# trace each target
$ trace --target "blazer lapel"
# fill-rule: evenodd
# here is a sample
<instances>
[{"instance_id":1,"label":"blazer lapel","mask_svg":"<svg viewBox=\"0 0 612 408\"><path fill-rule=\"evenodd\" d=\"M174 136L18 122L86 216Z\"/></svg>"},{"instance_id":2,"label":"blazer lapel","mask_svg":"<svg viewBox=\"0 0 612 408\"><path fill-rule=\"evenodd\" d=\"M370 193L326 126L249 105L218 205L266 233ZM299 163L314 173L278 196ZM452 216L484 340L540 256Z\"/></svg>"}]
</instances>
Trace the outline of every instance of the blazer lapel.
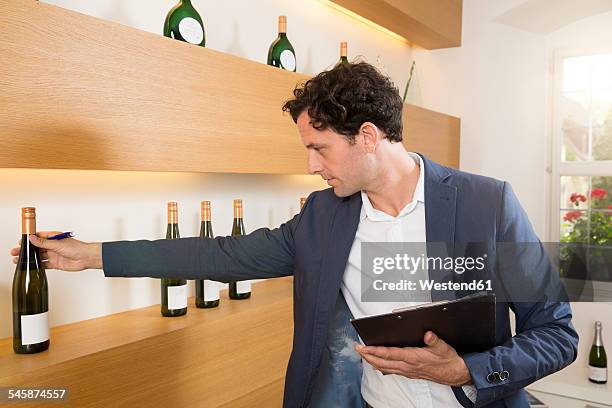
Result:
<instances>
[{"instance_id":1,"label":"blazer lapel","mask_svg":"<svg viewBox=\"0 0 612 408\"><path fill-rule=\"evenodd\" d=\"M443 257L452 256L455 236L455 224L457 188L447 183L451 175L447 169L432 162L422 155L421 156L425 165L425 209L427 252L429 257ZM437 282L453 280L453 271L434 269L429 271L429 278ZM432 291L431 296L433 301L451 298L453 294L447 291L441 292Z\"/></svg>"}]
</instances>

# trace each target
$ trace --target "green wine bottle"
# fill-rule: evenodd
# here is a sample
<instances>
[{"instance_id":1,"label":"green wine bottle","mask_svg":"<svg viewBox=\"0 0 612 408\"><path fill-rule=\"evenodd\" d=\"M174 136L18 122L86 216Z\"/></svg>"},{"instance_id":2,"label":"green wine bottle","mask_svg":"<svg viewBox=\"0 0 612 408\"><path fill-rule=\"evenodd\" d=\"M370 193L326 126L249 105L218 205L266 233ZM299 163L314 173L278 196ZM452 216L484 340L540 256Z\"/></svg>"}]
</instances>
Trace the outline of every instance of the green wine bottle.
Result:
<instances>
[{"instance_id":1,"label":"green wine bottle","mask_svg":"<svg viewBox=\"0 0 612 408\"><path fill-rule=\"evenodd\" d=\"M589 354L589 380L594 383L603 384L607 383L607 358L602 338L602 323L598 320L595 324L595 334L594 341Z\"/></svg>"},{"instance_id":2,"label":"green wine bottle","mask_svg":"<svg viewBox=\"0 0 612 408\"><path fill-rule=\"evenodd\" d=\"M219 294L219 288L217 282L205 279L199 279L195 281L196 297L195 303L198 308L210 308L217 307L220 301ZM201 201L201 221L200 238L212 238L214 237L212 229L211 214L211 205L210 201Z\"/></svg>"},{"instance_id":3,"label":"green wine bottle","mask_svg":"<svg viewBox=\"0 0 612 408\"><path fill-rule=\"evenodd\" d=\"M44 265L38 248L30 243L28 237L36 233L36 213L33 207L22 208L22 233L21 248L16 269L13 280L12 294L13 312L13 348L15 353L22 354L30 354L47 350L50 344L48 316L48 285Z\"/></svg>"},{"instance_id":4,"label":"green wine bottle","mask_svg":"<svg viewBox=\"0 0 612 408\"><path fill-rule=\"evenodd\" d=\"M287 21L285 16L279 16L279 32L278 36L271 45L268 53L267 64L289 71L296 72L296 61L295 52L287 37L286 32Z\"/></svg>"},{"instance_id":5,"label":"green wine bottle","mask_svg":"<svg viewBox=\"0 0 612 408\"><path fill-rule=\"evenodd\" d=\"M201 16L194 7L190 0L180 0L179 3L170 10L166 18L164 26L164 36L204 47L205 45L205 31Z\"/></svg>"},{"instance_id":6,"label":"green wine bottle","mask_svg":"<svg viewBox=\"0 0 612 408\"><path fill-rule=\"evenodd\" d=\"M348 53L347 51L348 47L348 46L347 42L344 42L344 41L340 43L340 57L336 65L349 62L347 57Z\"/></svg>"},{"instance_id":7,"label":"green wine bottle","mask_svg":"<svg viewBox=\"0 0 612 408\"><path fill-rule=\"evenodd\" d=\"M248 281L229 282L229 288L228 293L230 299L245 299L251 297L251 282L247 280ZM233 205L234 211L234 217L232 231L232 236L236 236L245 235L245 230L243 220L243 209L242 200L236 198Z\"/></svg>"},{"instance_id":8,"label":"green wine bottle","mask_svg":"<svg viewBox=\"0 0 612 408\"><path fill-rule=\"evenodd\" d=\"M187 284L186 280L180 279L169 279L163 278L161 281L161 315L168 317L173 317L187 314ZM168 202L168 224L167 228L166 239L176 239L180 238L178 224L178 206L176 202Z\"/></svg>"}]
</instances>

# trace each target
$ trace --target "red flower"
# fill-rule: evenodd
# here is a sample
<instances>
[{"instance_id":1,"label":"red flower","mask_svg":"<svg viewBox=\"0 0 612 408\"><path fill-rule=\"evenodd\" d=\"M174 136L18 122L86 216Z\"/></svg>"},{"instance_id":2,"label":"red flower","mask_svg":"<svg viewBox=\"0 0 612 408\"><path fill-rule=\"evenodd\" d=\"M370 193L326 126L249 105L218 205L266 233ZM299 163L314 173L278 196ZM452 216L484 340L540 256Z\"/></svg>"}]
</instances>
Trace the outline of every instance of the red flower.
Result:
<instances>
[{"instance_id":1,"label":"red flower","mask_svg":"<svg viewBox=\"0 0 612 408\"><path fill-rule=\"evenodd\" d=\"M582 194L572 193L570 197L570 203L575 204L577 207L579 204L579 202L586 202L587 198L583 195Z\"/></svg>"},{"instance_id":2,"label":"red flower","mask_svg":"<svg viewBox=\"0 0 612 408\"><path fill-rule=\"evenodd\" d=\"M611 203L608 207L608 209L612 210L612 205Z\"/></svg>"},{"instance_id":3,"label":"red flower","mask_svg":"<svg viewBox=\"0 0 612 408\"><path fill-rule=\"evenodd\" d=\"M591 193L591 197L597 199L603 199L606 197L607 193L607 191L603 189L599 188L595 189L593 189Z\"/></svg>"},{"instance_id":4,"label":"red flower","mask_svg":"<svg viewBox=\"0 0 612 408\"><path fill-rule=\"evenodd\" d=\"M564 221L572 222L578 219L582 216L583 213L580 211L569 211L571 212L567 212L564 217Z\"/></svg>"}]
</instances>

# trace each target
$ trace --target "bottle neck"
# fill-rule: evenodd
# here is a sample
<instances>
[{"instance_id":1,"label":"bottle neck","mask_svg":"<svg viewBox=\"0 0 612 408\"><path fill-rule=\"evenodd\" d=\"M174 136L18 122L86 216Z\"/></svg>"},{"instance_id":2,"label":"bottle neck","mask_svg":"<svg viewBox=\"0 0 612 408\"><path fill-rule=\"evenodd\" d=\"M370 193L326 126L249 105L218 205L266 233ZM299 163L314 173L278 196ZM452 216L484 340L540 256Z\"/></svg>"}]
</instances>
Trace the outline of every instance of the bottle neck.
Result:
<instances>
[{"instance_id":1,"label":"bottle neck","mask_svg":"<svg viewBox=\"0 0 612 408\"><path fill-rule=\"evenodd\" d=\"M602 333L602 329L600 325L597 325L595 331L595 336L593 345L596 346L603 346Z\"/></svg>"},{"instance_id":2,"label":"bottle neck","mask_svg":"<svg viewBox=\"0 0 612 408\"><path fill-rule=\"evenodd\" d=\"M243 218L241 217L235 217L233 221L232 232L232 236L239 235L244 235L244 227Z\"/></svg>"},{"instance_id":3,"label":"bottle neck","mask_svg":"<svg viewBox=\"0 0 612 408\"><path fill-rule=\"evenodd\" d=\"M212 238L214 237L212 229L212 222L209 220L203 220L201 223L200 237L205 238Z\"/></svg>"},{"instance_id":4,"label":"bottle neck","mask_svg":"<svg viewBox=\"0 0 612 408\"><path fill-rule=\"evenodd\" d=\"M22 217L22 234L27 236L28 235L35 235L36 233L36 218L28 218L24 217L23 219Z\"/></svg>"},{"instance_id":5,"label":"bottle neck","mask_svg":"<svg viewBox=\"0 0 612 408\"><path fill-rule=\"evenodd\" d=\"M192 0L181 0L181 2L183 5L187 5L192 6L191 1Z\"/></svg>"},{"instance_id":6,"label":"bottle neck","mask_svg":"<svg viewBox=\"0 0 612 408\"><path fill-rule=\"evenodd\" d=\"M179 238L179 228L177 223L168 223L167 228L166 238L169 239Z\"/></svg>"}]
</instances>

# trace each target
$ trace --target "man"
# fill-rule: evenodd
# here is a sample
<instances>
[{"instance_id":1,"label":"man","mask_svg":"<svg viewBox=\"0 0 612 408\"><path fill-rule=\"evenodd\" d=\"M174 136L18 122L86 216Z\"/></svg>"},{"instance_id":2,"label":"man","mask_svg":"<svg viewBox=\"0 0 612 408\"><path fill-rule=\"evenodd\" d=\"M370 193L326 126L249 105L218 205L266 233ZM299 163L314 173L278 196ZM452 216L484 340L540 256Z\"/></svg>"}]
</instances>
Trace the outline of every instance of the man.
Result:
<instances>
[{"instance_id":1,"label":"man","mask_svg":"<svg viewBox=\"0 0 612 408\"><path fill-rule=\"evenodd\" d=\"M203 278L222 282L294 275L294 345L287 371L284 401L285 407L361 407L367 404L374 407L528 407L523 386L566 366L576 358L577 335L571 324L571 310L567 303L545 299L541 302L497 302L496 307L496 346L483 352L461 355L432 332L425 333L423 348L363 347L349 323L349 318L390 310L395 304L361 302L361 244L368 242L486 242L538 242L529 221L507 183L446 168L418 154L407 152L402 145L402 100L392 82L367 63L345 63L320 74L294 90L294 98L284 105L294 120L307 151L309 172L323 177L332 188L311 194L300 214L275 230L259 229L246 236L127 242L85 243L76 240L48 241L49 232L30 237L33 244L41 248L48 267L70 271L100 268L110 277ZM517 335L511 336L508 310L515 311ZM520 286L533 285L528 275L521 276Z\"/></svg>"}]
</instances>

